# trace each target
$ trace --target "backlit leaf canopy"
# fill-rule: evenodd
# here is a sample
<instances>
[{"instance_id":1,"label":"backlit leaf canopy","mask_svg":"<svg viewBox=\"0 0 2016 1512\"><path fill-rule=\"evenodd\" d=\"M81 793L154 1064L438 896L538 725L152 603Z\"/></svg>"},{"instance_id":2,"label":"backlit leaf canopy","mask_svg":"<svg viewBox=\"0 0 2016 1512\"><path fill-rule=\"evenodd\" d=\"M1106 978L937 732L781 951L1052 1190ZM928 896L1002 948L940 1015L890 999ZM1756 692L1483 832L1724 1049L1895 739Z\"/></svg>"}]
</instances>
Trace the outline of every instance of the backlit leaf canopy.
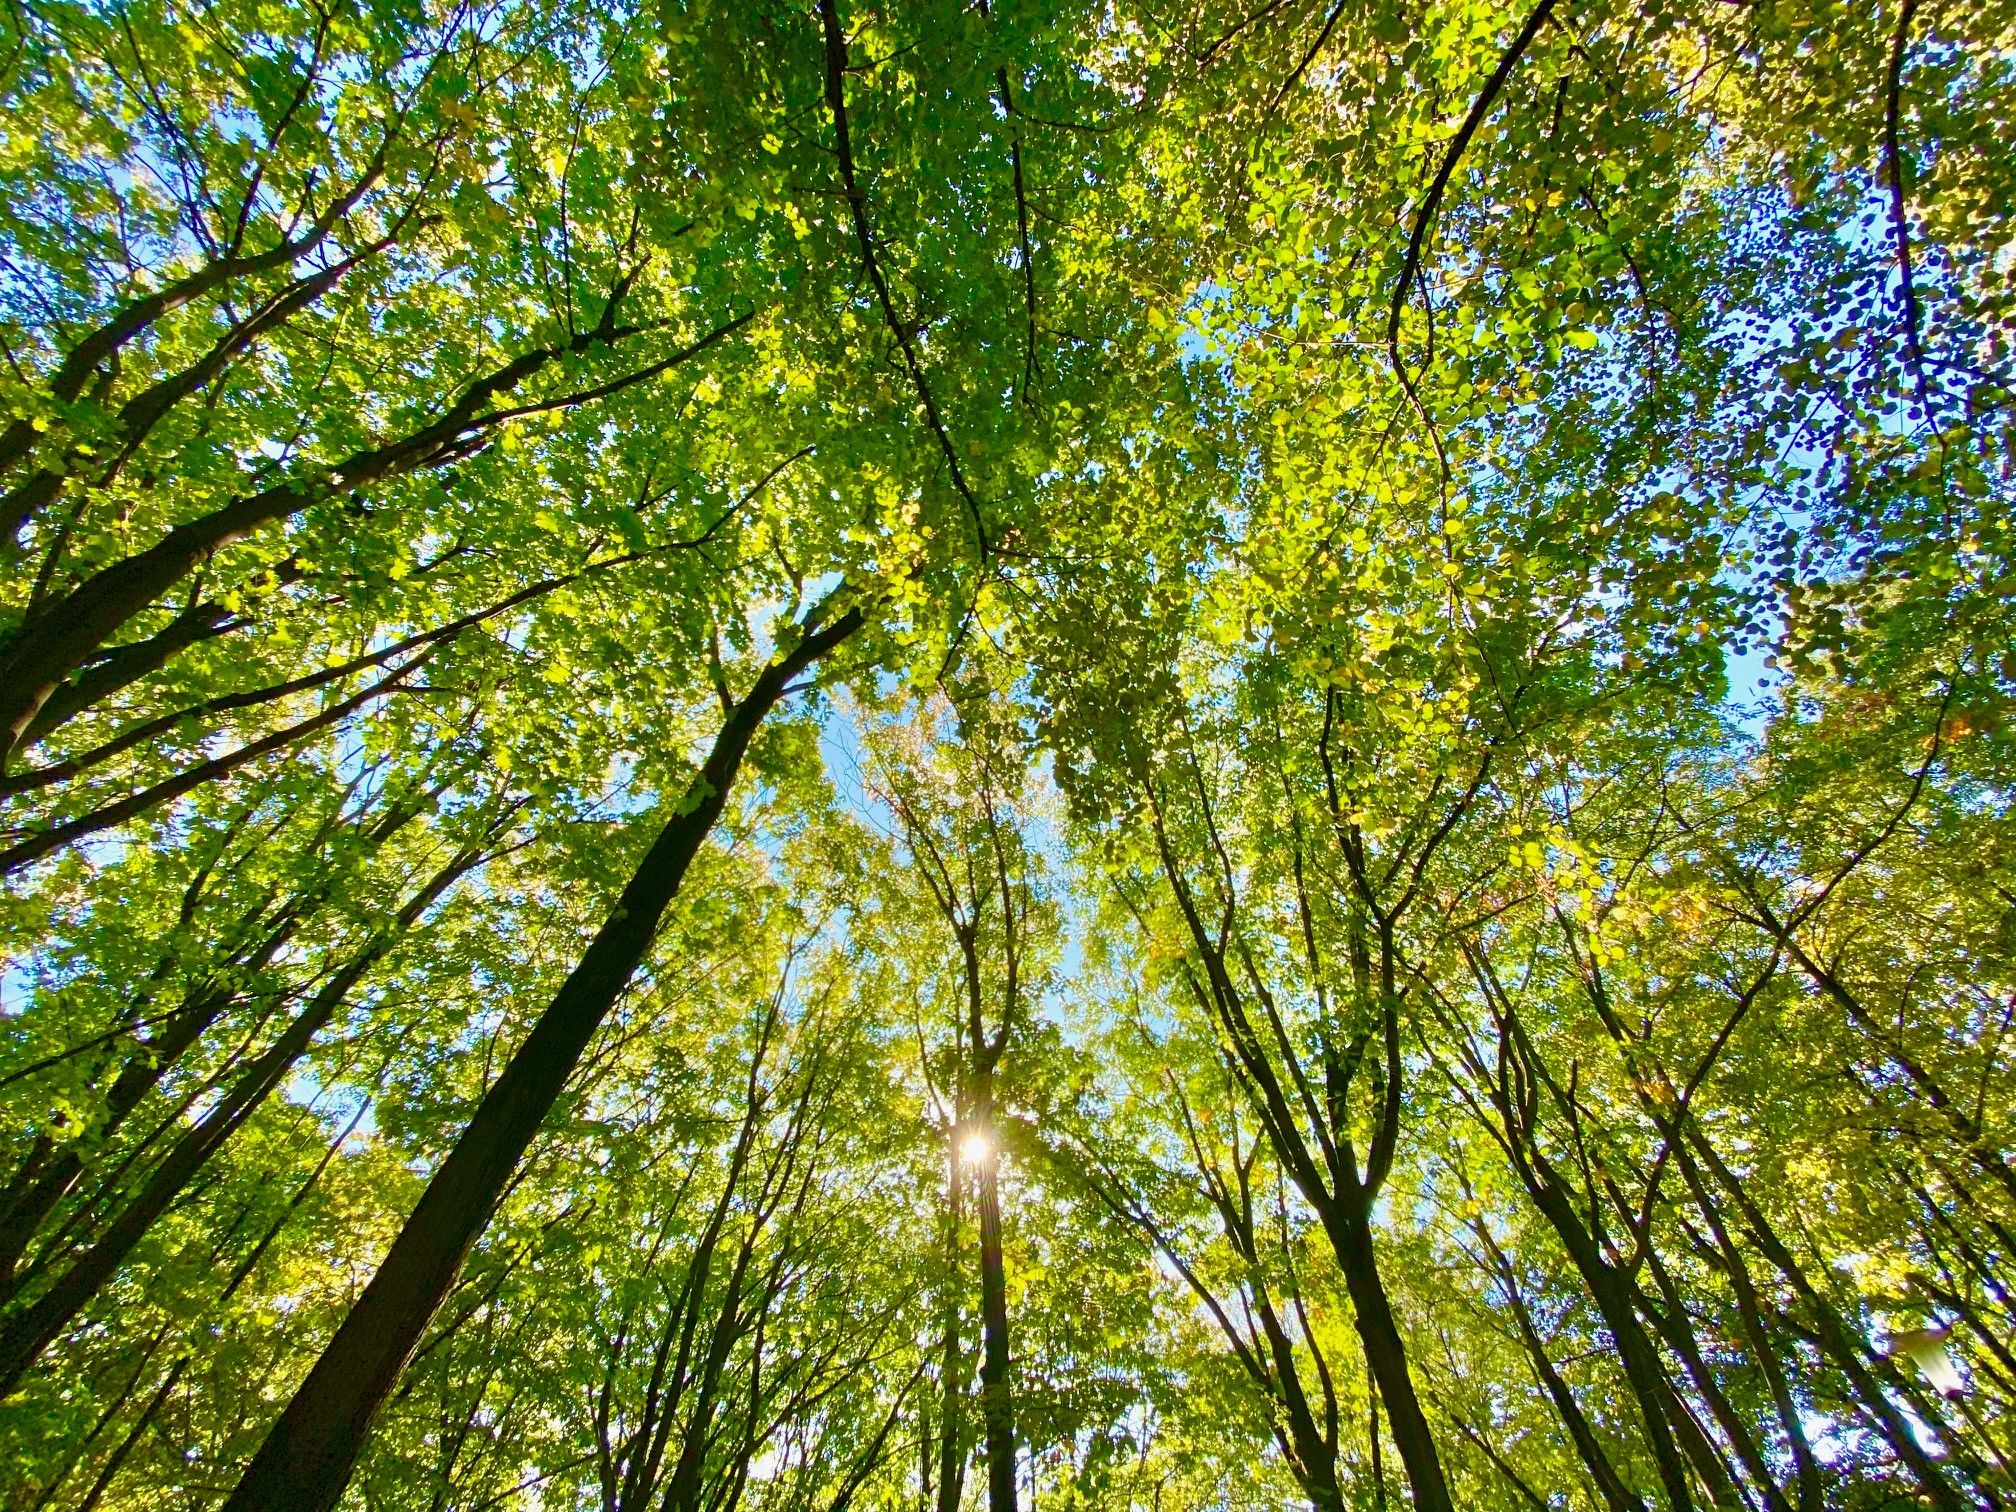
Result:
<instances>
[{"instance_id":1,"label":"backlit leaf canopy","mask_svg":"<svg viewBox=\"0 0 2016 1512\"><path fill-rule=\"evenodd\" d=\"M2013 763L2011 166L2016 11L1940 0L1112 3L21 3L0 16L0 950L0 1507L814 1512L1047 1508L1997 1509L2016 1497Z\"/></svg>"}]
</instances>

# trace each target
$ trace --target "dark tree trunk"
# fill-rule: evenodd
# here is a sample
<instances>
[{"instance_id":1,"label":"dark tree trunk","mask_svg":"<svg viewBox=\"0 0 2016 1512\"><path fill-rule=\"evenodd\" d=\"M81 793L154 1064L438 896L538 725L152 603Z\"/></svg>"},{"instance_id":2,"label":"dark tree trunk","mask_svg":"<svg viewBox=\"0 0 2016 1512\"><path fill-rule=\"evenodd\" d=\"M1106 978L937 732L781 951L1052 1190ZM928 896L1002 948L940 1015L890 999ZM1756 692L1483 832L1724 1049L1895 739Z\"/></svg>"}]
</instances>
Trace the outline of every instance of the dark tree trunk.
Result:
<instances>
[{"instance_id":1,"label":"dark tree trunk","mask_svg":"<svg viewBox=\"0 0 2016 1512\"><path fill-rule=\"evenodd\" d=\"M616 300L610 301L603 324L561 345L527 351L467 386L442 418L384 446L345 458L322 483L283 483L230 502L170 529L154 545L98 569L64 596L34 613L0 648L0 767L20 745L53 693L127 623L147 610L202 562L267 525L298 513L323 498L343 495L458 458L483 442L489 405L559 359L620 341L640 328L613 326ZM753 312L718 327L675 355L617 382L623 387L665 370L711 346L753 319Z\"/></svg>"},{"instance_id":2,"label":"dark tree trunk","mask_svg":"<svg viewBox=\"0 0 2016 1512\"><path fill-rule=\"evenodd\" d=\"M1518 1164L1531 1198L1560 1239L1611 1334L1640 1413L1647 1439L1671 1506L1678 1512L1688 1512L1693 1503L1686 1464L1666 1413L1663 1393L1666 1385L1664 1367L1637 1316L1630 1287L1623 1276L1609 1264L1549 1167L1530 1149Z\"/></svg>"},{"instance_id":3,"label":"dark tree trunk","mask_svg":"<svg viewBox=\"0 0 2016 1512\"><path fill-rule=\"evenodd\" d=\"M1749 1428L1708 1365L1679 1290L1655 1246L1647 1246L1646 1263L1664 1300L1663 1308L1652 1300L1641 1285L1633 1284L1638 1312L1648 1321L1680 1361L1702 1402L1706 1405L1757 1488L1769 1512L1793 1512L1773 1469ZM1677 1439L1720 1505L1741 1505L1726 1460L1674 1393L1667 1399Z\"/></svg>"},{"instance_id":4,"label":"dark tree trunk","mask_svg":"<svg viewBox=\"0 0 2016 1512\"><path fill-rule=\"evenodd\" d=\"M16 1267L57 1206L75 1187L88 1168L81 1143L73 1139L52 1156L45 1146L37 1149L0 1201L0 1301L12 1296L22 1282ZM103 1119L94 1133L101 1140L117 1130L157 1084L219 1017L238 1000L235 990L208 983L197 990L162 1028L125 1062L108 1093ZM292 918L271 935L255 959L254 970L292 935L296 922Z\"/></svg>"},{"instance_id":5,"label":"dark tree trunk","mask_svg":"<svg viewBox=\"0 0 2016 1512\"><path fill-rule=\"evenodd\" d=\"M1357 1330L1387 1415L1388 1425L1412 1487L1416 1512L1455 1512L1433 1436L1413 1383L1404 1347L1376 1261L1368 1212L1363 1203L1352 1203L1347 1191L1324 1207L1324 1226L1342 1268L1355 1315Z\"/></svg>"},{"instance_id":6,"label":"dark tree trunk","mask_svg":"<svg viewBox=\"0 0 2016 1512\"><path fill-rule=\"evenodd\" d=\"M1644 1500L1624 1483L1567 1384L1549 1358L1524 1297L1517 1288L1515 1272L1490 1235L1489 1229L1480 1222L1472 1226L1492 1264L1510 1307L1520 1335L1536 1371L1583 1462L1610 1512L1646 1512Z\"/></svg>"},{"instance_id":7,"label":"dark tree trunk","mask_svg":"<svg viewBox=\"0 0 2016 1512\"><path fill-rule=\"evenodd\" d=\"M959 1169L958 1121L948 1133L948 1189L945 1290L940 1383L941 1414L936 1512L958 1512L963 1495L966 1469L964 1434L965 1370L960 1338L959 1226L963 1217L963 1183Z\"/></svg>"},{"instance_id":8,"label":"dark tree trunk","mask_svg":"<svg viewBox=\"0 0 2016 1512\"><path fill-rule=\"evenodd\" d=\"M1819 1465L1805 1431L1781 1358L1766 1326L1763 1306L1746 1262L1724 1224L1719 1204L1712 1197L1683 1141L1674 1145L1675 1157L1697 1205L1709 1223L1718 1246L1752 1352L1765 1379L1784 1434L1791 1449L1796 1471L1800 1512L1822 1512L1825 1500Z\"/></svg>"},{"instance_id":9,"label":"dark tree trunk","mask_svg":"<svg viewBox=\"0 0 2016 1512\"><path fill-rule=\"evenodd\" d=\"M683 805L665 825L581 960L488 1091L457 1144L441 1165L375 1275L261 1446L225 1505L226 1512L327 1512L341 1496L373 1420L390 1396L547 1114L649 947L662 915L723 808L750 740L769 711L798 676L862 625L859 610L850 610L830 625L807 633L781 660L766 668L746 698L730 712Z\"/></svg>"},{"instance_id":10,"label":"dark tree trunk","mask_svg":"<svg viewBox=\"0 0 2016 1512\"><path fill-rule=\"evenodd\" d=\"M1015 1477L1015 1433L1009 1367L1009 1331L998 1187L998 1156L993 1125L992 1086L983 1080L976 1099L974 1125L986 1143L985 1155L975 1163L974 1182L979 1221L983 1344L981 1368L981 1407L987 1447L990 1512L1015 1512L1017 1497Z\"/></svg>"},{"instance_id":11,"label":"dark tree trunk","mask_svg":"<svg viewBox=\"0 0 2016 1512\"><path fill-rule=\"evenodd\" d=\"M1855 1395L1903 1463L1907 1464L1928 1498L1945 1512L1960 1512L1967 1505L1867 1365L1857 1333L1816 1288L1743 1184L1690 1119L1679 1130L1707 1169L1735 1201L1752 1238L1767 1260L1780 1271L1808 1312L1820 1347L1842 1372Z\"/></svg>"},{"instance_id":12,"label":"dark tree trunk","mask_svg":"<svg viewBox=\"0 0 2016 1512\"><path fill-rule=\"evenodd\" d=\"M1321 1097L1295 1055L1270 995L1254 978L1254 995L1293 1090L1283 1085L1228 966L1226 944L1206 927L1166 835L1158 823L1157 840L1162 865L1205 970L1205 982L1191 981L1200 1004L1220 1025L1231 1051L1226 1058L1253 1097L1264 1131L1282 1167L1315 1209L1345 1277L1357 1332L1410 1483L1417 1512L1455 1512L1440 1456L1409 1369L1405 1349L1378 1266L1371 1227L1372 1207L1388 1173L1401 1132L1402 1082L1392 916L1378 920L1381 953L1375 997L1371 961L1362 934L1354 927L1350 948L1359 997L1377 1003L1383 1056L1373 1094L1378 1122L1362 1175L1345 1114L1365 1040L1346 1053L1325 1044ZM1316 1130L1319 1155L1313 1155L1297 1105L1308 1111L1308 1126Z\"/></svg>"},{"instance_id":13,"label":"dark tree trunk","mask_svg":"<svg viewBox=\"0 0 2016 1512\"><path fill-rule=\"evenodd\" d=\"M82 711L164 667L180 651L196 643L228 633L234 623L228 610L217 604L192 604L160 631L143 641L115 648L73 680L60 686L47 700L22 737L23 745L40 739Z\"/></svg>"}]
</instances>

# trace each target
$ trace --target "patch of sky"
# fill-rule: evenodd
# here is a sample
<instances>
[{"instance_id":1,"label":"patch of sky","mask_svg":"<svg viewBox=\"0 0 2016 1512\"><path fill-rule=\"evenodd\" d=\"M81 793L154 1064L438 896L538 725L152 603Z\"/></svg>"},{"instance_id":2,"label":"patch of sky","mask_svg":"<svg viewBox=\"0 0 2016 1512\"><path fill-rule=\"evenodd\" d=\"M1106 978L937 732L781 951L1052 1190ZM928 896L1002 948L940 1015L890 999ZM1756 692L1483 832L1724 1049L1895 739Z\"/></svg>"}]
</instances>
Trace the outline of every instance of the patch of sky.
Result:
<instances>
[{"instance_id":1,"label":"patch of sky","mask_svg":"<svg viewBox=\"0 0 2016 1512\"><path fill-rule=\"evenodd\" d=\"M875 833L901 844L901 821L892 807L874 789L868 778L859 707L848 701L832 700L822 712L819 746L829 782L842 809ZM1032 754L1029 777L1040 798L1018 817L1023 840L1044 875L1054 883L1069 881L1073 871L1069 846L1049 797L1055 793L1054 775L1050 753L1041 750ZM1093 908L1092 900L1067 886L1057 889L1062 935L1057 973L1038 1009L1068 1038L1079 1039L1061 998L1073 992L1082 975ZM892 686L878 690L886 696L895 690Z\"/></svg>"},{"instance_id":2,"label":"patch of sky","mask_svg":"<svg viewBox=\"0 0 2016 1512\"><path fill-rule=\"evenodd\" d=\"M1223 364L1224 355L1209 327L1213 309L1223 304L1230 292L1226 287L1211 281L1205 281L1194 290L1181 309L1182 326L1177 336L1179 357L1186 367L1207 363Z\"/></svg>"},{"instance_id":3,"label":"patch of sky","mask_svg":"<svg viewBox=\"0 0 2016 1512\"><path fill-rule=\"evenodd\" d=\"M331 1131L343 1131L343 1147L370 1139L377 1131L373 1098L362 1089L344 1084L326 1084L312 1067L294 1072L283 1085L282 1094L285 1099L317 1117Z\"/></svg>"},{"instance_id":4,"label":"patch of sky","mask_svg":"<svg viewBox=\"0 0 2016 1512\"><path fill-rule=\"evenodd\" d=\"M0 972L0 1018L18 1018L32 1003L36 992L37 973L35 966L36 958L30 955L11 958Z\"/></svg>"}]
</instances>

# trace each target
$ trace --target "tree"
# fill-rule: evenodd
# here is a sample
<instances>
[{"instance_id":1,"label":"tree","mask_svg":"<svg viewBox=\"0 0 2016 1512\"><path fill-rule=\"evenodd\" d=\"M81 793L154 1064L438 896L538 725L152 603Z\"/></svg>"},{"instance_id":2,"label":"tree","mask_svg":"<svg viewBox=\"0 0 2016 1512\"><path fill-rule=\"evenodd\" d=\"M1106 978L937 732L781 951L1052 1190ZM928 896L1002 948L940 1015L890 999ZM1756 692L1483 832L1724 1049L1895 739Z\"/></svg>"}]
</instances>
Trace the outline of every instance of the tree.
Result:
<instances>
[{"instance_id":1,"label":"tree","mask_svg":"<svg viewBox=\"0 0 2016 1512\"><path fill-rule=\"evenodd\" d=\"M1845 1512L2014 1498L2011 702L2010 3L1837 7L1802 0L1202 5L846 0L584 5L32 3L0 17L0 577L0 1505L29 1512L182 1505L809 1512L1272 1506Z\"/></svg>"}]
</instances>

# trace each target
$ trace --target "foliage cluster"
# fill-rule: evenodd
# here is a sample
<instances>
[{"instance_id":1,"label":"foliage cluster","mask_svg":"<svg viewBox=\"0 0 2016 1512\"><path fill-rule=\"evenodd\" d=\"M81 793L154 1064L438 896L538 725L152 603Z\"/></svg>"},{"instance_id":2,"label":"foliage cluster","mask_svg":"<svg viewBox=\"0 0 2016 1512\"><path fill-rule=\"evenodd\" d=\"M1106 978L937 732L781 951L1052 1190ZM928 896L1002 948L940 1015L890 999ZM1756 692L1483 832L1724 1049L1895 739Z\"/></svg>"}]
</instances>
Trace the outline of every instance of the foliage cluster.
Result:
<instances>
[{"instance_id":1,"label":"foliage cluster","mask_svg":"<svg viewBox=\"0 0 2016 1512\"><path fill-rule=\"evenodd\" d=\"M0 35L0 1507L801 1512L1254 1507L1842 1512L2016 1504L2016 740L2015 7L2010 0L1365 0L744 0L18 0Z\"/></svg>"}]
</instances>

